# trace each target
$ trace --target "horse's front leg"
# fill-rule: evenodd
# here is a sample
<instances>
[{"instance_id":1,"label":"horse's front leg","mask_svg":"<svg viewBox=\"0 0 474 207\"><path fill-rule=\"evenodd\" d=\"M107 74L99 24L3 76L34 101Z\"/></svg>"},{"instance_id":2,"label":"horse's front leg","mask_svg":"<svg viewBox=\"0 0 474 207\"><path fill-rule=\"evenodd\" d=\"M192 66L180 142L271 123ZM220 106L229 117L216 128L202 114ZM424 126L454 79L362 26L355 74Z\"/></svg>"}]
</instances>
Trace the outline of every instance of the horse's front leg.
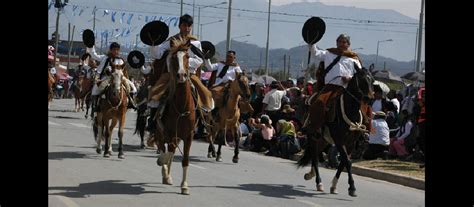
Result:
<instances>
[{"instance_id":1,"label":"horse's front leg","mask_svg":"<svg viewBox=\"0 0 474 207\"><path fill-rule=\"evenodd\" d=\"M351 160L350 160L345 146L344 145L342 146L338 146L338 149L341 155L341 157L344 163L347 170L348 178L349 190L348 188L349 195L353 197L357 197L356 193L356 189L355 187L353 178L351 170L351 164L352 166Z\"/></svg>"},{"instance_id":2,"label":"horse's front leg","mask_svg":"<svg viewBox=\"0 0 474 207\"><path fill-rule=\"evenodd\" d=\"M120 159L124 159L125 157L123 151L123 130L125 123L125 112L124 110L120 118L119 123L118 138L119 136L118 157ZM115 126L114 124L113 126Z\"/></svg>"},{"instance_id":3,"label":"horse's front leg","mask_svg":"<svg viewBox=\"0 0 474 207\"><path fill-rule=\"evenodd\" d=\"M233 130L234 132L232 133L234 137L234 142L235 146L233 160L232 158L233 163L238 163L239 157L238 158L239 150L239 144L241 135L240 126L239 128L238 123L237 121L237 125Z\"/></svg>"}]
</instances>

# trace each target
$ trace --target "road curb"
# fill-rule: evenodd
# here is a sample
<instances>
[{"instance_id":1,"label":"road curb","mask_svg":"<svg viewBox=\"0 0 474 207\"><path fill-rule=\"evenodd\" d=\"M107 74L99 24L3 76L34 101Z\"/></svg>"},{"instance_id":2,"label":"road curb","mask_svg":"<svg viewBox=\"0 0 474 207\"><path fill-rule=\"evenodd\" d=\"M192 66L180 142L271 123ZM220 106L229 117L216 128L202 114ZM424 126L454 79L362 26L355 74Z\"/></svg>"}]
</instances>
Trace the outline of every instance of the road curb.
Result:
<instances>
[{"instance_id":1,"label":"road curb","mask_svg":"<svg viewBox=\"0 0 474 207\"><path fill-rule=\"evenodd\" d=\"M425 181L421 179L406 176L394 173L390 173L380 170L364 167L353 164L352 167L352 173L358 175L368 177L398 184L418 189L423 190L425 190ZM302 155L292 155L291 160L295 161L299 160Z\"/></svg>"}]
</instances>

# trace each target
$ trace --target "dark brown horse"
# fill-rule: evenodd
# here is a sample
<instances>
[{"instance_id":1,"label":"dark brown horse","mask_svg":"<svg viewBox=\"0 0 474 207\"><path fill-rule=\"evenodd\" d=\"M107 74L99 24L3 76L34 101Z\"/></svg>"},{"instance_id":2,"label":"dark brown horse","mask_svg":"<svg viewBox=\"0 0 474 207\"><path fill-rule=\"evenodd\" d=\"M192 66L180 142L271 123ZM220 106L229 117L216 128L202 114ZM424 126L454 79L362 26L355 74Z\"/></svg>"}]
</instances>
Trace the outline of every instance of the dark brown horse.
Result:
<instances>
[{"instance_id":1,"label":"dark brown horse","mask_svg":"<svg viewBox=\"0 0 474 207\"><path fill-rule=\"evenodd\" d=\"M163 184L172 184L172 180L170 171L173 157L180 141L183 140L184 144L182 163L183 171L183 179L181 185L181 194L189 194L187 179L187 174L189 163L189 155L194 133L196 126L196 115L195 113L196 103L191 91L191 84L189 71L188 52L190 45L181 39L174 39L172 45L166 58L167 67L170 74L170 80L168 84L168 96L165 103L166 105L163 114L162 120L166 120L163 125L157 119L157 131L155 138L160 154L157 160L157 164L162 167L162 180Z\"/></svg>"},{"instance_id":2,"label":"dark brown horse","mask_svg":"<svg viewBox=\"0 0 474 207\"><path fill-rule=\"evenodd\" d=\"M234 139L235 148L234 151L234 155L232 160L234 163L238 163L239 143L241 135L239 119L240 115L239 101L243 98L244 100L248 100L250 96L250 90L248 84L248 79L244 74L242 76L239 72L236 76L236 80L232 81L229 86L229 93L225 106L217 109L219 114L219 120L214 120L214 124L208 138L209 143L208 154L208 158L212 158L215 153L214 143L219 137L218 146L216 161L222 161L221 154L221 148L225 143L226 134L229 129ZM249 111L252 109L247 107Z\"/></svg>"},{"instance_id":3,"label":"dark brown horse","mask_svg":"<svg viewBox=\"0 0 474 207\"><path fill-rule=\"evenodd\" d=\"M325 123L323 131L323 135L329 143L334 143L339 152L341 157L341 161L339 165L335 176L332 181L332 185L330 189L330 193L337 194L336 187L338 180L343 169L346 168L348 173L349 195L354 197L357 196L355 192L356 190L352 176L350 155L355 146L355 144L362 135L370 129L370 122L371 110L368 104L373 97L373 78L369 72L364 69L358 69L356 66L356 72L341 96L337 99L336 110L336 116L333 121ZM305 180L311 179L311 177L316 176L317 191L324 191L318 169L318 154L322 149L325 144L321 137L317 138L311 133L308 137L308 142L303 156L298 162L298 166L304 166L310 163L312 166L311 171L304 176Z\"/></svg>"},{"instance_id":4,"label":"dark brown horse","mask_svg":"<svg viewBox=\"0 0 474 207\"><path fill-rule=\"evenodd\" d=\"M123 131L125 124L127 107L128 101L126 91L123 84L126 84L123 73L123 66L117 66L112 64L112 69L110 79L110 85L105 90L105 99L100 100L99 109L94 124L97 128L98 134L94 133L97 143L96 151L100 154L101 152L101 141L105 138L105 142L104 157L108 157L112 154L111 135L113 130L118 122L119 123L118 136L119 137L118 158L124 159L123 148Z\"/></svg>"}]
</instances>

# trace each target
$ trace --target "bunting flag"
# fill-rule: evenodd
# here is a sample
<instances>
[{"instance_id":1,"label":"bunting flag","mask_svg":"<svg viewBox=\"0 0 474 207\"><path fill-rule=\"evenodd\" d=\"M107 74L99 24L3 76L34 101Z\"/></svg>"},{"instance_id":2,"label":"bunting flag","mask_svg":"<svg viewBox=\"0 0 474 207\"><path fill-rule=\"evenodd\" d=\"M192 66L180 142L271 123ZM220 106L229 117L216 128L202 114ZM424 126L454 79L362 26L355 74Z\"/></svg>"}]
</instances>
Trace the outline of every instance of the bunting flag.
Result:
<instances>
[{"instance_id":1,"label":"bunting flag","mask_svg":"<svg viewBox=\"0 0 474 207\"><path fill-rule=\"evenodd\" d=\"M113 23L114 22L115 24L115 15L118 13L116 11L112 11L111 19Z\"/></svg>"},{"instance_id":2,"label":"bunting flag","mask_svg":"<svg viewBox=\"0 0 474 207\"><path fill-rule=\"evenodd\" d=\"M108 10L104 10L102 18L103 17L106 15L109 15L109 11Z\"/></svg>"},{"instance_id":3,"label":"bunting flag","mask_svg":"<svg viewBox=\"0 0 474 207\"><path fill-rule=\"evenodd\" d=\"M134 15L135 14L129 14L129 19L128 17L127 24L130 25L131 23L131 21Z\"/></svg>"}]
</instances>

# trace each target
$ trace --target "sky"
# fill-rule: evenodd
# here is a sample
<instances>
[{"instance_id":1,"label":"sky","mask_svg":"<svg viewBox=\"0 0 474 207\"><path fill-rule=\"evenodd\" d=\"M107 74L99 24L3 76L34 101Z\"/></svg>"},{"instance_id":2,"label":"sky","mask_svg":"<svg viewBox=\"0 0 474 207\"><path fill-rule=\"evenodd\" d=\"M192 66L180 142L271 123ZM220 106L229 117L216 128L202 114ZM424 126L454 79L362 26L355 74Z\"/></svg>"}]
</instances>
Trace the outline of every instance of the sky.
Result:
<instances>
[{"instance_id":1,"label":"sky","mask_svg":"<svg viewBox=\"0 0 474 207\"><path fill-rule=\"evenodd\" d=\"M392 9L400 13L418 20L420 15L421 0L272 0L272 5L282 5L299 2L321 2L327 5L348 6L352 6L360 8L373 9Z\"/></svg>"}]
</instances>

